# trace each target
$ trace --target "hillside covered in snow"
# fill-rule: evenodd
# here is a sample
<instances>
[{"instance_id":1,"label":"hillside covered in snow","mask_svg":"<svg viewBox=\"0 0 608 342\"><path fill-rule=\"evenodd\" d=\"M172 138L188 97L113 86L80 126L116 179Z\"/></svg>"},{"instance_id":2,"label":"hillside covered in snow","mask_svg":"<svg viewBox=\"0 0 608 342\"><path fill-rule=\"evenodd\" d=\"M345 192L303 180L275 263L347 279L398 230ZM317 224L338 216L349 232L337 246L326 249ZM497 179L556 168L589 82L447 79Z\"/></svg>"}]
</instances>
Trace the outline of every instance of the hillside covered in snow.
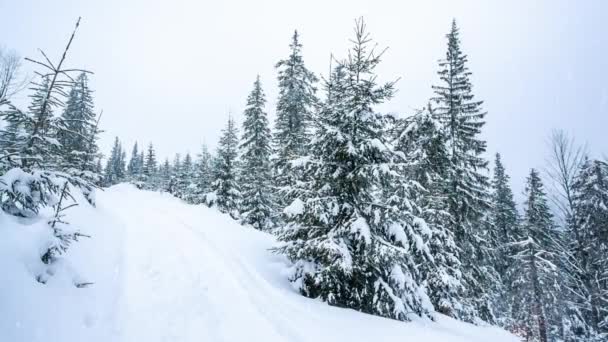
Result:
<instances>
[{"instance_id":1,"label":"hillside covered in snow","mask_svg":"<svg viewBox=\"0 0 608 342\"><path fill-rule=\"evenodd\" d=\"M6 280L0 283L0 340L13 342L140 341L267 341L271 342L378 341L472 342L477 341L510 342L518 339L499 328L474 326L439 315L437 321L420 320L406 323L330 306L322 302L301 296L291 286L285 274L289 265L284 258L269 251L277 243L273 236L236 223L229 216L203 206L189 205L167 194L138 190L130 185L120 184L97 194L97 208L90 206L83 200L80 206L70 210L69 217L71 224L90 236L73 245L62 262L55 266L45 286L35 280L44 267L35 251L43 248L49 230L35 222L20 220L0 213L0 230L3 238L0 242L0 267ZM72 286L76 282L94 283L80 289Z\"/></svg>"}]
</instances>

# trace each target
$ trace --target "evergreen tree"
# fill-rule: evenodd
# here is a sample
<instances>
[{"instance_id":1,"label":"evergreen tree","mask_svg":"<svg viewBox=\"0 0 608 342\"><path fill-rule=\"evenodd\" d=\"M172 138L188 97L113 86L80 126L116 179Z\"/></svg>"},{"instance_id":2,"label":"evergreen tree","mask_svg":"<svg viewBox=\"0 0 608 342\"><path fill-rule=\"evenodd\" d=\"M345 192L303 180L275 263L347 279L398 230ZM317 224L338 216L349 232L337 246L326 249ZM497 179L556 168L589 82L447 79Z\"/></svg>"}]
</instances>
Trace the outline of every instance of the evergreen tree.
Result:
<instances>
[{"instance_id":1,"label":"evergreen tree","mask_svg":"<svg viewBox=\"0 0 608 342\"><path fill-rule=\"evenodd\" d=\"M216 207L222 212L230 214L234 219L238 218L241 197L240 186L237 180L237 175L239 166L238 157L238 132L234 120L230 116L226 128L222 131L214 163L214 181L212 184L212 193L208 196L208 204Z\"/></svg>"},{"instance_id":2,"label":"evergreen tree","mask_svg":"<svg viewBox=\"0 0 608 342\"><path fill-rule=\"evenodd\" d=\"M96 117L93 101L92 92L88 84L88 78L86 73L81 73L75 81L70 91L67 99L66 106L62 114L63 127L60 127L58 134L58 140L61 145L61 152L63 156L63 164L64 169L76 169L89 171L93 171L95 159L98 153L98 148L96 142L98 133Z\"/></svg>"},{"instance_id":3,"label":"evergreen tree","mask_svg":"<svg viewBox=\"0 0 608 342\"><path fill-rule=\"evenodd\" d=\"M192 202L194 190L192 186L193 184L193 177L194 167L192 159L189 153L187 153L177 175L176 179L177 183L177 191L176 196L188 202Z\"/></svg>"},{"instance_id":4,"label":"evergreen tree","mask_svg":"<svg viewBox=\"0 0 608 342\"><path fill-rule=\"evenodd\" d=\"M260 230L268 230L272 225L271 219L272 205L270 179L271 181L270 162L270 149L271 135L267 115L264 111L265 99L260 80L259 75L254 83L254 87L247 100L247 106L244 112L243 135L240 147L242 151L242 158L240 174L240 179L242 194L241 212L242 222Z\"/></svg>"},{"instance_id":5,"label":"evergreen tree","mask_svg":"<svg viewBox=\"0 0 608 342\"><path fill-rule=\"evenodd\" d=\"M525 192L526 198L524 209L524 219L522 224L523 240L514 243L517 252L514 256L514 272L517 276L514 285L517 296L513 309L517 327L524 328L520 333L529 340L545 342L555 340L557 333L552 327L556 327L557 315L559 311L557 300L557 294L561 292L558 269L559 255L561 250L560 237L553 220L547 201L543 185L537 171L532 169L527 181Z\"/></svg>"},{"instance_id":6,"label":"evergreen tree","mask_svg":"<svg viewBox=\"0 0 608 342\"><path fill-rule=\"evenodd\" d=\"M287 225L279 236L285 244L276 250L287 256L294 264L290 279L303 295L324 300L333 305L351 308L368 313L407 321L416 315L431 315L432 308L417 270L419 259L428 260L429 252L425 242L430 234L424 220L416 216L416 205L408 198L415 185L402 176L404 162L386 141L385 125L387 117L375 112L373 106L390 99L394 92L393 83L377 85L374 70L380 61L381 54L374 54L373 45L362 20L357 20L354 44L347 60L339 63L332 74L328 87L329 96L323 105L319 117L318 129L312 143L313 155L307 171L310 175L310 181L301 193L306 195L295 199L285 210L288 217Z\"/></svg>"},{"instance_id":7,"label":"evergreen tree","mask_svg":"<svg viewBox=\"0 0 608 342\"><path fill-rule=\"evenodd\" d=\"M302 46L299 41L299 35L295 30L290 47L290 54L288 58L280 61L276 64L278 71L279 91L279 97L277 102L274 139L276 155L273 160L274 186L279 189L278 204L281 209L290 203L293 198L292 190L299 176L291 163L295 160L308 154L311 131L310 127L314 108L317 102L315 95L316 90L314 85L318 80L316 76L305 67L301 52Z\"/></svg>"},{"instance_id":8,"label":"evergreen tree","mask_svg":"<svg viewBox=\"0 0 608 342\"><path fill-rule=\"evenodd\" d=\"M447 35L448 43L446 58L439 61L440 70L438 73L443 84L433 87L436 96L432 99L438 104L433 113L442 124L445 133L449 164L446 175L449 184L446 190L449 203L448 210L452 218L449 229L453 232L457 246L461 251L461 260L467 299L474 310L467 310L459 315L463 320L474 321L479 318L491 323L494 319L492 306L493 296L491 291L496 285L496 272L485 261L491 259L490 255L492 246L484 246L487 225L484 221L488 206L488 179L481 171L487 168L487 162L482 156L486 149L486 143L478 138L484 123L485 112L481 109L482 101L475 101L472 91L472 86L469 79L470 73L467 66L467 56L462 53L460 46L459 30L453 20L451 32Z\"/></svg>"},{"instance_id":9,"label":"evergreen tree","mask_svg":"<svg viewBox=\"0 0 608 342\"><path fill-rule=\"evenodd\" d=\"M574 322L573 332L577 338L589 341L595 340L600 341L608 338L608 195L608 163L598 160L585 160L574 181L573 188L573 207L575 214L576 222L571 222L567 227L566 235L571 258L566 265L572 265L569 273L572 277L567 284L569 292L575 294L569 307L576 308L578 321Z\"/></svg>"},{"instance_id":10,"label":"evergreen tree","mask_svg":"<svg viewBox=\"0 0 608 342\"><path fill-rule=\"evenodd\" d=\"M206 144L203 144L196 165L196 169L194 173L194 180L195 187L193 197L193 201L195 204L206 203L206 198L207 194L211 192L211 185L213 181L212 168L212 162L213 158L210 152L209 152Z\"/></svg>"},{"instance_id":11,"label":"evergreen tree","mask_svg":"<svg viewBox=\"0 0 608 342\"><path fill-rule=\"evenodd\" d=\"M509 182L509 178L502 163L501 156L497 153L495 159L494 173L492 181L491 207L490 212L488 234L489 239L495 247L492 259L494 268L501 277L501 281L498 285L499 292L495 306L499 315L498 320L502 326L512 327L513 322L511 313L512 299L515 295L513 287L513 283L517 280L518 274L512 274L513 270L510 266L513 256L517 253L517 249L513 247L516 241L521 241L525 238L521 229L516 206L511 188Z\"/></svg>"},{"instance_id":12,"label":"evergreen tree","mask_svg":"<svg viewBox=\"0 0 608 342\"><path fill-rule=\"evenodd\" d=\"M158 186L157 181L157 165L156 154L152 143L150 143L148 147L147 153L145 157L145 161L143 165L143 173L144 179L149 189L157 189Z\"/></svg>"},{"instance_id":13,"label":"evergreen tree","mask_svg":"<svg viewBox=\"0 0 608 342\"><path fill-rule=\"evenodd\" d=\"M169 158L166 158L163 164L159 168L159 188L166 192L173 193L175 190L170 187L172 178L172 170L171 165L168 159Z\"/></svg>"},{"instance_id":14,"label":"evergreen tree","mask_svg":"<svg viewBox=\"0 0 608 342\"><path fill-rule=\"evenodd\" d=\"M409 163L404 176L420 184L417 193L412 198L421 209L421 215L427 223L432 233L429 243L429 247L433 262L421 263L420 267L421 275L425 281L428 293L436 311L454 317L464 310L466 304L462 302L463 286L459 256L459 251L455 243L453 234L448 228L448 222L453 221L448 211L448 202L445 193L447 184L445 177L449 160L440 123L434 117L429 103L428 109L420 112L410 118L397 122L395 131L397 132L396 143L397 150L403 152Z\"/></svg>"},{"instance_id":15,"label":"evergreen tree","mask_svg":"<svg viewBox=\"0 0 608 342\"><path fill-rule=\"evenodd\" d=\"M122 146L118 137L116 137L111 153L106 165L104 177L106 186L114 185L119 183L125 179L125 154L122 149Z\"/></svg>"},{"instance_id":16,"label":"evergreen tree","mask_svg":"<svg viewBox=\"0 0 608 342\"><path fill-rule=\"evenodd\" d=\"M140 165L140 155L138 150L138 146L137 142L135 142L132 150L131 157L128 164L127 169L127 173L132 180L138 180L142 172L142 165Z\"/></svg>"}]
</instances>

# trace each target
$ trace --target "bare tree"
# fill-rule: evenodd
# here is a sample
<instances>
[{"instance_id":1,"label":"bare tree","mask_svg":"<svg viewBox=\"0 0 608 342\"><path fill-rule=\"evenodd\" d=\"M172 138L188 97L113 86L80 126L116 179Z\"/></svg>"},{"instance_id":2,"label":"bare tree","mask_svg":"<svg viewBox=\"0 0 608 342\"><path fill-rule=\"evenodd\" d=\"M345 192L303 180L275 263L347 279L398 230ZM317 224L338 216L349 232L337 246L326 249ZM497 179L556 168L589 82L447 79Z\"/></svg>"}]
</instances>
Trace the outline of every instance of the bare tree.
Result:
<instances>
[{"instance_id":1,"label":"bare tree","mask_svg":"<svg viewBox=\"0 0 608 342\"><path fill-rule=\"evenodd\" d=\"M574 138L568 135L565 131L560 129L552 132L549 140L550 150L550 154L547 161L546 173L551 181L553 188L551 198L554 204L559 211L561 219L565 222L570 219L574 218L572 185L583 161L587 154L587 149L585 145L578 144Z\"/></svg>"},{"instance_id":2,"label":"bare tree","mask_svg":"<svg viewBox=\"0 0 608 342\"><path fill-rule=\"evenodd\" d=\"M6 51L0 47L0 104L9 100L11 96L12 96L21 90L25 88L26 84L25 78L19 78L19 70L21 65L21 61L18 55L13 51Z\"/></svg>"}]
</instances>

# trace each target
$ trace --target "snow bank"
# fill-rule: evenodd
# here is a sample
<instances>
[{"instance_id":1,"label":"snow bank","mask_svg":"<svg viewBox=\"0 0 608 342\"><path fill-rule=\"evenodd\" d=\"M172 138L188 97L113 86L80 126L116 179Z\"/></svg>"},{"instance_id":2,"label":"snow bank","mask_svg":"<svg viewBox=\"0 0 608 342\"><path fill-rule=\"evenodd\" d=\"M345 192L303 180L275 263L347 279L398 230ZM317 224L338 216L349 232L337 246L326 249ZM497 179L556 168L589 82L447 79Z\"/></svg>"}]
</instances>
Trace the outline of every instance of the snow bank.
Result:
<instances>
[{"instance_id":1,"label":"snow bank","mask_svg":"<svg viewBox=\"0 0 608 342\"><path fill-rule=\"evenodd\" d=\"M114 316L120 286L121 224L112 220L104 210L91 207L82 196L77 196L81 205L66 211L67 220L84 234L91 235L92 239L82 238L80 242L74 243L63 259L53 266L53 274L44 285L36 281L36 277L44 273L48 267L39 260L52 238L52 232L46 224L47 217L35 219L25 219L9 216L0 211L0 271L4 275L0 285L0 341L55 342L86 341L115 341ZM82 281L95 283L87 288L76 288L73 283Z\"/></svg>"},{"instance_id":2,"label":"snow bank","mask_svg":"<svg viewBox=\"0 0 608 342\"><path fill-rule=\"evenodd\" d=\"M267 250L277 243L271 235L238 224L228 216L203 206L188 205L166 194L138 190L129 185L118 185L98 195L98 208L83 205L70 211L68 219L85 233L94 236L75 245L68 255L69 267L86 280L96 283L89 288L77 289L57 273L47 285L38 284L32 276L40 265L33 250L48 237L35 223L25 225L11 217L0 216L0 246L0 261L5 280L0 283L0 341L59 341L63 342L102 341L172 341L237 342L246 341L295 342L386 341L515 342L516 338L500 329L491 327L477 327L440 316L438 322L420 321L405 323L329 306L319 301L306 298L296 293L287 280L288 262Z\"/></svg>"}]
</instances>

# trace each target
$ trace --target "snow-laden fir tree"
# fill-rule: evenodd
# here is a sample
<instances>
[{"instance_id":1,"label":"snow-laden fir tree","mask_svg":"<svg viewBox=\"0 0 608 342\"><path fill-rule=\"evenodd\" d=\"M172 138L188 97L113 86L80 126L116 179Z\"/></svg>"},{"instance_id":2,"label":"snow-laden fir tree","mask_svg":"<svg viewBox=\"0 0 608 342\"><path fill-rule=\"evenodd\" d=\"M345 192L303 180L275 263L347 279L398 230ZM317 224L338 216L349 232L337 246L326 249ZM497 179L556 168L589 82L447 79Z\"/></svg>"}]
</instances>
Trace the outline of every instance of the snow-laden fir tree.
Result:
<instances>
[{"instance_id":1,"label":"snow-laden fir tree","mask_svg":"<svg viewBox=\"0 0 608 342\"><path fill-rule=\"evenodd\" d=\"M70 91L67 99L65 108L62 114L62 120L65 126L60 129L58 133L58 138L61 148L63 168L69 172L75 170L94 172L95 160L99 152L96 142L98 133L98 127L97 116L94 111L94 107L92 93L88 83L88 77L86 73L81 73L76 79Z\"/></svg>"},{"instance_id":2,"label":"snow-laden fir tree","mask_svg":"<svg viewBox=\"0 0 608 342\"><path fill-rule=\"evenodd\" d=\"M586 159L575 179L573 186L573 206L576 213L576 222L571 222L567 230L566 235L572 259L569 265L577 265L576 269L572 272L573 278L567 285L571 293L579 294L573 300L571 305L575 306L578 310L581 322L575 328L573 332L578 340L593 341L602 341L608 338L608 163L600 160L594 160Z\"/></svg>"},{"instance_id":3,"label":"snow-laden fir tree","mask_svg":"<svg viewBox=\"0 0 608 342\"><path fill-rule=\"evenodd\" d=\"M513 243L517 241L521 241L524 237L521 229L516 205L510 185L510 179L502 162L501 155L497 153L495 157L494 171L492 180L491 207L489 217L489 227L487 235L495 248L491 259L494 264L494 268L501 278L500 284L496 284L499 292L495 304L497 316L497 320L500 325L512 328L511 309L511 302L514 295L512 283L519 277L517 273L513 273L514 269L510 267L513 257L517 251Z\"/></svg>"},{"instance_id":4,"label":"snow-laden fir tree","mask_svg":"<svg viewBox=\"0 0 608 342\"><path fill-rule=\"evenodd\" d=\"M194 165L190 154L187 152L176 175L176 190L175 195L180 198L188 202L192 202L193 194L194 194L193 181Z\"/></svg>"},{"instance_id":5,"label":"snow-laden fir tree","mask_svg":"<svg viewBox=\"0 0 608 342\"><path fill-rule=\"evenodd\" d=\"M145 156L145 160L143 166L143 179L148 189L156 190L158 187L157 168L157 164L156 153L154 147L151 142L148 146L147 152Z\"/></svg>"},{"instance_id":6,"label":"snow-laden fir tree","mask_svg":"<svg viewBox=\"0 0 608 342\"><path fill-rule=\"evenodd\" d=\"M280 61L275 65L278 70L279 96L277 101L274 137L274 143L275 155L272 161L274 185L278 190L277 203L281 210L293 200L293 195L291 191L295 186L299 176L292 164L293 161L308 154L311 130L311 123L313 112L317 103L315 84L318 80L316 76L305 67L302 55L302 45L299 41L298 31L294 31L290 48L290 54L288 58Z\"/></svg>"},{"instance_id":7,"label":"snow-laden fir tree","mask_svg":"<svg viewBox=\"0 0 608 342\"><path fill-rule=\"evenodd\" d=\"M193 182L195 186L193 196L193 202L196 204L207 203L206 197L211 191L211 185L213 181L212 168L212 162L213 158L206 144L203 144L195 166L195 170L193 176Z\"/></svg>"},{"instance_id":8,"label":"snow-laden fir tree","mask_svg":"<svg viewBox=\"0 0 608 342\"><path fill-rule=\"evenodd\" d=\"M126 174L126 169L125 152L123 151L121 143L118 137L116 137L114 143L112 150L106 164L104 175L105 185L108 186L114 185L124 181Z\"/></svg>"},{"instance_id":9,"label":"snow-laden fir tree","mask_svg":"<svg viewBox=\"0 0 608 342\"><path fill-rule=\"evenodd\" d=\"M209 205L217 207L221 212L230 214L235 219L239 217L239 212L241 197L240 185L237 180L239 167L238 152L238 130L233 118L229 117L226 128L222 130L222 134L220 138L215 158L213 164L213 172L214 180L211 187L212 191L207 197Z\"/></svg>"},{"instance_id":10,"label":"snow-laden fir tree","mask_svg":"<svg viewBox=\"0 0 608 342\"><path fill-rule=\"evenodd\" d=\"M430 104L426 109L407 119L398 121L395 128L397 135L395 143L397 150L403 152L408 162L405 177L420 184L415 194L412 198L421 210L421 217L425 219L432 233L429 243L429 247L433 262L425 262L420 265L420 271L425 283L430 298L436 311L456 318L464 309L466 304L462 302L463 285L459 252L454 240L454 235L448 228L448 224L452 219L448 211L448 202L445 193L447 183L445 177L449 161L441 125L433 115Z\"/></svg>"},{"instance_id":11,"label":"snow-laden fir tree","mask_svg":"<svg viewBox=\"0 0 608 342\"><path fill-rule=\"evenodd\" d=\"M171 169L171 173L170 178L168 183L168 187L167 191L173 195L179 198L179 190L177 185L178 181L178 178L181 173L182 164L181 157L181 153L176 153L174 157Z\"/></svg>"},{"instance_id":12,"label":"snow-laden fir tree","mask_svg":"<svg viewBox=\"0 0 608 342\"><path fill-rule=\"evenodd\" d=\"M377 54L362 20L357 20L353 45L346 60L336 65L328 85L328 99L323 103L317 122L318 130L313 138L310 160L307 170L310 181L300 193L305 195L296 199L284 210L289 220L279 236L284 245L276 249L293 261L291 282L305 296L322 299L332 305L351 308L368 313L401 320L430 315L433 309L423 286L418 270L420 260L428 260L430 253L426 244L430 233L424 220L416 216L416 205L408 197L414 184L402 176L403 159L401 154L394 152L385 130L387 116L376 113L374 106L390 99L394 92L393 83L377 85L375 70L382 54Z\"/></svg>"},{"instance_id":13,"label":"snow-laden fir tree","mask_svg":"<svg viewBox=\"0 0 608 342\"><path fill-rule=\"evenodd\" d=\"M554 341L557 336L557 320L559 320L558 295L561 291L558 266L561 250L561 238L553 220L541 179L537 171L532 169L528 178L525 190L524 216L522 224L522 240L516 241L513 245L516 250L512 261L513 273L517 278L512 282L516 296L512 308L516 331L529 341L538 341L543 342Z\"/></svg>"},{"instance_id":14,"label":"snow-laden fir tree","mask_svg":"<svg viewBox=\"0 0 608 342\"><path fill-rule=\"evenodd\" d=\"M168 158L165 158L165 160L163 163L159 168L159 173L158 171L159 179L159 189L166 192L173 193L174 189L172 189L168 186L171 184L172 174L172 170L171 165Z\"/></svg>"},{"instance_id":15,"label":"snow-laden fir tree","mask_svg":"<svg viewBox=\"0 0 608 342\"><path fill-rule=\"evenodd\" d=\"M432 87L435 93L434 100L437 105L433 113L442 124L445 135L449 162L446 177L449 183L446 190L449 206L448 210L452 218L449 228L454 235L457 246L461 251L460 256L466 292L465 296L473 310L460 313L459 317L468 321L475 321L479 318L489 322L494 320L492 305L493 295L492 290L496 284L497 274L487 262L492 246L485 246L484 231L488 226L485 221L488 205L488 178L483 172L487 167L487 162L482 155L486 149L486 143L479 137L486 113L481 110L482 101L476 101L472 92L472 86L469 78L471 74L467 66L467 56L461 52L459 30L454 20L448 38L448 47L445 59L439 61L441 85Z\"/></svg>"},{"instance_id":16,"label":"snow-laden fir tree","mask_svg":"<svg viewBox=\"0 0 608 342\"><path fill-rule=\"evenodd\" d=\"M143 164L141 164L140 155L137 141L136 143L135 141L127 167L127 174L131 181L137 181L141 180L141 178L143 171Z\"/></svg>"},{"instance_id":17,"label":"snow-laden fir tree","mask_svg":"<svg viewBox=\"0 0 608 342\"><path fill-rule=\"evenodd\" d=\"M264 107L266 102L259 75L258 75L253 85L253 89L247 99L247 104L244 113L243 133L240 146L241 152L241 158L240 181L242 197L240 209L242 222L260 230L266 230L272 227L272 198L270 160L271 148L271 134L268 119Z\"/></svg>"},{"instance_id":18,"label":"snow-laden fir tree","mask_svg":"<svg viewBox=\"0 0 608 342\"><path fill-rule=\"evenodd\" d=\"M44 52L45 61L32 61L38 65L44 67L44 71L36 74L42 75L40 81L32 83L31 104L26 111L18 108L5 95L0 95L0 120L5 123L13 135L10 141L3 141L3 147L0 151L0 162L7 171L0 174L0 207L5 213L21 217L26 225L28 220L39 222L46 219L51 233L44 250L39 251L41 260L45 264L54 264L68 248L72 242L77 240L80 235L76 229L70 228L64 219L64 211L68 208L76 205L71 193L75 189L79 189L90 203L94 205L94 185L88 179L60 171L63 163L62 146L57 138L59 134L69 134L64 136L70 140L78 138L77 133L66 130L68 123L65 118L52 114L63 111L67 89L74 87L74 78L69 75L73 70L62 67L75 34L75 28L59 61L52 63ZM51 269L38 269L37 280L43 283L54 273ZM48 211L41 213L44 208L52 209L51 216L47 216ZM79 171L84 171L84 164Z\"/></svg>"}]
</instances>

